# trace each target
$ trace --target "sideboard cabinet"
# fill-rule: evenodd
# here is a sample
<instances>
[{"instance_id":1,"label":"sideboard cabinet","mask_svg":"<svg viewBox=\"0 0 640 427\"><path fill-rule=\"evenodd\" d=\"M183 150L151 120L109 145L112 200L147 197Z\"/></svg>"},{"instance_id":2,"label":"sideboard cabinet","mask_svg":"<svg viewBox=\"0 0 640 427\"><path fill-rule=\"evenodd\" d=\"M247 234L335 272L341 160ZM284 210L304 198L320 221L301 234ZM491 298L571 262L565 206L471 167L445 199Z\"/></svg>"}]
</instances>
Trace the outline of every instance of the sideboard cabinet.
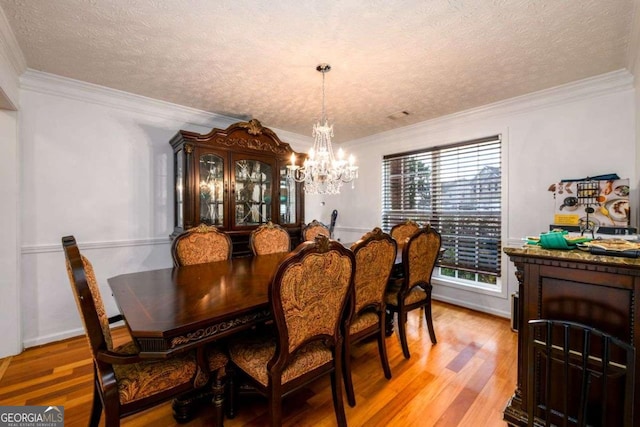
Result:
<instances>
[{"instance_id":1,"label":"sideboard cabinet","mask_svg":"<svg viewBox=\"0 0 640 427\"><path fill-rule=\"evenodd\" d=\"M531 399L537 405L537 397L528 395L527 375L535 361L528 358L527 346L530 339L528 321L535 319L561 320L577 322L600 330L636 347L634 408L640 408L640 321L640 259L595 255L578 250L565 251L557 250L547 250L537 247L503 248L515 266L519 284L518 313L518 369L516 389L504 412L504 420L511 426L528 426L527 404ZM636 411L634 425L640 425L640 414ZM616 399L612 391L611 398L621 403L622 399ZM559 387L552 379L551 388Z\"/></svg>"},{"instance_id":2,"label":"sideboard cabinet","mask_svg":"<svg viewBox=\"0 0 640 427\"><path fill-rule=\"evenodd\" d=\"M234 256L248 255L250 251L248 243L250 231L269 221L281 225L290 233L293 245L300 243L300 234L304 221L304 202L301 184L287 180L287 163L294 152L288 144L281 141L273 131L261 125L257 119L247 122L238 122L223 130L215 128L207 134L202 134L181 130L170 141L174 154L174 194L175 212L173 237L180 233L201 223L217 226L231 235Z\"/></svg>"}]
</instances>

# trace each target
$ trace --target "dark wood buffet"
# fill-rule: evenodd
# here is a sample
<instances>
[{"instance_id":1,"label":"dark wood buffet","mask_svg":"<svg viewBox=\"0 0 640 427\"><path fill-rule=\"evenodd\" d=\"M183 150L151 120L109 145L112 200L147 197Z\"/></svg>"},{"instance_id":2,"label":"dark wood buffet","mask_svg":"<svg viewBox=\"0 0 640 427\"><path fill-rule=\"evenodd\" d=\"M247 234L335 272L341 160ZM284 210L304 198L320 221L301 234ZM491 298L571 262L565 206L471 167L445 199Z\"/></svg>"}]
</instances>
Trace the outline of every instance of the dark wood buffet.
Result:
<instances>
[{"instance_id":1,"label":"dark wood buffet","mask_svg":"<svg viewBox=\"0 0 640 427\"><path fill-rule=\"evenodd\" d=\"M287 179L287 163L295 152L270 129L262 126L258 120L253 119L248 122L239 122L231 125L226 129L212 129L207 135L183 130L179 131L170 141L174 154L174 196L175 212L173 237L184 231L200 224L215 225L229 234L233 243L233 257L251 254L248 244L250 232L260 225L270 221L283 227L290 233L293 248L300 242L301 229L304 224L304 195L301 184Z\"/></svg>"},{"instance_id":2,"label":"dark wood buffet","mask_svg":"<svg viewBox=\"0 0 640 427\"><path fill-rule=\"evenodd\" d=\"M640 259L595 255L578 250L563 251L559 250L547 250L533 246L521 248L503 248L514 264L519 285L517 310L518 342L518 369L516 389L504 412L504 419L510 426L528 426L527 403L536 396L527 396L527 373L533 361L528 360L527 344L529 340L528 321L534 319L549 319L578 322L598 329L636 347L634 405L636 409L634 425L638 425L640 402L640 324L639 320L640 302L638 298L640 290Z\"/></svg>"}]
</instances>

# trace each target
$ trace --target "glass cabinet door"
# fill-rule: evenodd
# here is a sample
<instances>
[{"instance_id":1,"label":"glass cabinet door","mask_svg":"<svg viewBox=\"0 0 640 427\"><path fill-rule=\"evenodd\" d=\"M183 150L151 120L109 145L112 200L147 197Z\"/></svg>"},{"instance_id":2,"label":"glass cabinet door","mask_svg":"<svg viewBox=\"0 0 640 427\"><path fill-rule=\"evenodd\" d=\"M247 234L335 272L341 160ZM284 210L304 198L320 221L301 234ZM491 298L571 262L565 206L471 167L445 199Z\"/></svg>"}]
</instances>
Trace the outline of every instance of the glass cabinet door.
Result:
<instances>
[{"instance_id":1,"label":"glass cabinet door","mask_svg":"<svg viewBox=\"0 0 640 427\"><path fill-rule=\"evenodd\" d=\"M175 228L184 229L184 156L184 150L180 149L174 154L175 188L174 205L175 219Z\"/></svg>"},{"instance_id":2,"label":"glass cabinet door","mask_svg":"<svg viewBox=\"0 0 640 427\"><path fill-rule=\"evenodd\" d=\"M200 222L211 225L222 226L224 222L224 159L216 154L206 153L199 156L199 210Z\"/></svg>"},{"instance_id":3,"label":"glass cabinet door","mask_svg":"<svg viewBox=\"0 0 640 427\"><path fill-rule=\"evenodd\" d=\"M296 208L297 204L296 195L296 184L294 181L287 179L287 167L285 165L280 167L280 184L279 207L279 224L296 224L297 222Z\"/></svg>"},{"instance_id":4,"label":"glass cabinet door","mask_svg":"<svg viewBox=\"0 0 640 427\"><path fill-rule=\"evenodd\" d=\"M273 168L271 164L255 159L240 159L234 161L234 172L235 194L234 201L235 205L234 218L234 224L237 226L253 226L265 223L272 220L273 172Z\"/></svg>"}]
</instances>

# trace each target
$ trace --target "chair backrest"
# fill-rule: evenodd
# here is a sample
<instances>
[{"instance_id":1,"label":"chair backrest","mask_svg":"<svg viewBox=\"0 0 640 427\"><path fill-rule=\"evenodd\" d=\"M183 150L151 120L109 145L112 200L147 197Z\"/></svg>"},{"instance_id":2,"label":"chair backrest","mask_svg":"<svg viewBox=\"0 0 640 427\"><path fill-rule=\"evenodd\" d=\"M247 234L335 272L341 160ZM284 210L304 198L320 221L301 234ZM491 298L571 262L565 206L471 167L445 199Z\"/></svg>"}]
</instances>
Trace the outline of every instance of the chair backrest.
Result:
<instances>
[{"instance_id":1,"label":"chair backrest","mask_svg":"<svg viewBox=\"0 0 640 427\"><path fill-rule=\"evenodd\" d=\"M171 251L175 266L180 266L198 264L226 260L231 258L232 248L232 243L230 237L216 227L204 224L203 223L182 233L175 238L172 244Z\"/></svg>"},{"instance_id":2,"label":"chair backrest","mask_svg":"<svg viewBox=\"0 0 640 427\"><path fill-rule=\"evenodd\" d=\"M320 222L314 219L314 220L305 226L302 232L303 239L306 241L313 241L317 235L322 235L330 237L330 232L327 226Z\"/></svg>"},{"instance_id":3,"label":"chair backrest","mask_svg":"<svg viewBox=\"0 0 640 427\"><path fill-rule=\"evenodd\" d=\"M113 350L113 343L109 325L109 321L91 263L80 254L74 236L66 236L61 239L65 255L67 272L74 296L94 358L100 350Z\"/></svg>"},{"instance_id":4,"label":"chair backrest","mask_svg":"<svg viewBox=\"0 0 640 427\"><path fill-rule=\"evenodd\" d=\"M541 319L529 321L528 357L527 400L528 426L533 426L536 418L539 424L541 419L544 425L607 426L633 427L633 412L635 377L635 350L633 346L592 327L573 322Z\"/></svg>"},{"instance_id":5,"label":"chair backrest","mask_svg":"<svg viewBox=\"0 0 640 427\"><path fill-rule=\"evenodd\" d=\"M254 255L263 255L281 252L289 252L291 249L291 240L288 232L278 224L274 224L270 221L266 224L264 224L252 231L250 235L250 246Z\"/></svg>"},{"instance_id":6,"label":"chair backrest","mask_svg":"<svg viewBox=\"0 0 640 427\"><path fill-rule=\"evenodd\" d=\"M402 258L405 278L403 287L407 291L418 285L425 287L431 284L431 277L438 258L441 245L441 237L439 233L428 224L415 233L407 240L403 249L403 253Z\"/></svg>"},{"instance_id":7,"label":"chair backrest","mask_svg":"<svg viewBox=\"0 0 640 427\"><path fill-rule=\"evenodd\" d=\"M397 243L390 235L383 232L380 228L376 227L352 245L351 249L354 253L356 261L356 270L354 278L355 298L355 313L359 313L364 309L373 308L380 311L384 300L384 292L396 257Z\"/></svg>"},{"instance_id":8,"label":"chair backrest","mask_svg":"<svg viewBox=\"0 0 640 427\"><path fill-rule=\"evenodd\" d=\"M409 219L404 222L396 225L391 228L390 233L391 237L397 241L399 250L402 250L405 244L407 239L417 232L420 228L420 225L416 222Z\"/></svg>"},{"instance_id":9,"label":"chair backrest","mask_svg":"<svg viewBox=\"0 0 640 427\"><path fill-rule=\"evenodd\" d=\"M279 338L276 353L276 366L284 367L293 353L303 345L316 340L321 340L330 347L340 345L342 341L340 330L348 298L353 292L353 277L355 270L354 254L337 241L329 240L325 235L320 235L312 242L303 242L289 255L281 263L270 286L270 302Z\"/></svg>"}]
</instances>

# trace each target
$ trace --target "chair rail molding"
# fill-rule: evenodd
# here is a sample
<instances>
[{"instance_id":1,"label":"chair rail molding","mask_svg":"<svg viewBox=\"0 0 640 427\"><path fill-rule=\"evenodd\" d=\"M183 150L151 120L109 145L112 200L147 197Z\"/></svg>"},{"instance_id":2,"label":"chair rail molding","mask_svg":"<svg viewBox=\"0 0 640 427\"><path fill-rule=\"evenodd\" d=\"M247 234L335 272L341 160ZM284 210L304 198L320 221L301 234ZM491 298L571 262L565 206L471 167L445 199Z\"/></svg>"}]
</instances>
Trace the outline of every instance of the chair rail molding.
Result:
<instances>
[{"instance_id":1,"label":"chair rail molding","mask_svg":"<svg viewBox=\"0 0 640 427\"><path fill-rule=\"evenodd\" d=\"M170 245L171 241L169 237L160 237L144 239L119 240L109 241L99 241L82 243L82 250L105 249L139 246L166 245ZM63 250L60 244L38 244L36 245L23 245L21 249L21 254L35 254L57 252L62 252Z\"/></svg>"}]
</instances>

